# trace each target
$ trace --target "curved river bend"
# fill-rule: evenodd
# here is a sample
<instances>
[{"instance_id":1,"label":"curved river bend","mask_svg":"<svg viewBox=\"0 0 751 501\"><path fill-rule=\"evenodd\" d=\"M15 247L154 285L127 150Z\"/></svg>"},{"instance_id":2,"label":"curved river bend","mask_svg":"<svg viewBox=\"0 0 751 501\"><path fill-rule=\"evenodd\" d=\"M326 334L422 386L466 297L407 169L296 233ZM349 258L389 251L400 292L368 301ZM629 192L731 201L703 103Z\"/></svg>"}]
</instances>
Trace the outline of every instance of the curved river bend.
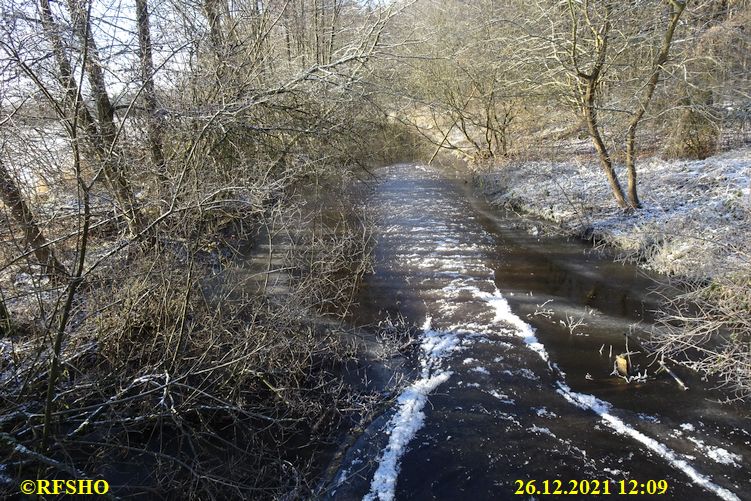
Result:
<instances>
[{"instance_id":1,"label":"curved river bend","mask_svg":"<svg viewBox=\"0 0 751 501\"><path fill-rule=\"evenodd\" d=\"M751 499L751 487L748 415L740 408L716 403L717 397L691 374L679 373L691 389L683 392L672 378L635 356L648 381L629 384L613 374L613 355L625 351L625 335L637 321L643 330L649 327L654 300L648 292L656 283L635 268L593 256L582 243L534 235L512 217L498 216L470 193L468 186L437 168L403 163L387 168L369 203L377 210L376 272L365 281L357 320L369 322L397 310L409 320L423 325L413 383L400 394L392 409L374 423L348 452L327 494L329 499L397 499L480 500L550 498L544 495L514 495L521 481L536 480L536 488L542 490L546 479L551 493L560 479L563 491L574 487L570 480L598 480L601 494L591 498L616 498L623 480L627 491L651 489L650 480L667 482L668 489L661 499ZM604 482L609 483L610 496L604 494Z\"/></svg>"}]
</instances>

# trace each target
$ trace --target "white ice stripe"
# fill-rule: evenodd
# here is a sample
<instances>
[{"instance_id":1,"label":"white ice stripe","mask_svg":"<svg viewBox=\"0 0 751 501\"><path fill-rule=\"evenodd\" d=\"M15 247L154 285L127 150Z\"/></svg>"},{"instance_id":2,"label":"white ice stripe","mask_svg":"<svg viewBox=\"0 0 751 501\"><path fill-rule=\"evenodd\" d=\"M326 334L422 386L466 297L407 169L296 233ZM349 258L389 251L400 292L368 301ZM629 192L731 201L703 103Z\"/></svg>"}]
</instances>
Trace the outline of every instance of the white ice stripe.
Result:
<instances>
[{"instance_id":1,"label":"white ice stripe","mask_svg":"<svg viewBox=\"0 0 751 501\"><path fill-rule=\"evenodd\" d=\"M549 362L549 356L542 343L539 342L532 327L513 313L508 303L497 288L491 293L485 292L474 286L457 287L453 290L465 290L470 292L476 297L480 298L490 305L495 314L494 323L503 323L511 325L516 330L514 333L517 337L521 337L527 346L538 354L545 362Z\"/></svg>"},{"instance_id":2,"label":"white ice stripe","mask_svg":"<svg viewBox=\"0 0 751 501\"><path fill-rule=\"evenodd\" d=\"M372 501L376 500L385 501L394 499L396 482L400 467L400 461L408 444L423 425L425 417L423 409L427 401L428 393L450 378L451 372L439 371L434 376L416 381L400 395L398 400L399 410L389 423L391 429L388 443L379 461L379 466L373 477L369 493L364 497L364 501Z\"/></svg>"},{"instance_id":3,"label":"white ice stripe","mask_svg":"<svg viewBox=\"0 0 751 501\"><path fill-rule=\"evenodd\" d=\"M459 339L455 333L430 330L431 320L428 316L423 327L424 332L421 344L421 377L400 394L397 400L397 411L388 424L389 441L380 458L378 467L371 482L370 491L363 499L367 501L385 501L394 499L396 483L400 467L400 462L409 443L424 424L425 415L423 410L430 392L449 379L453 373L440 368L440 361L450 352L461 349Z\"/></svg>"},{"instance_id":4,"label":"white ice stripe","mask_svg":"<svg viewBox=\"0 0 751 501\"><path fill-rule=\"evenodd\" d=\"M729 501L741 501L734 493L714 483L707 477L700 473L688 463L665 445L629 426L620 419L610 414L611 404L591 395L573 392L564 382L559 381L557 391L571 403L581 408L591 410L600 416L603 422L618 433L631 437L659 455L675 468L682 471L695 483L714 493L722 499ZM534 329L511 311L510 307L497 288L493 293L483 292L473 287L466 287L467 291L473 289L475 296L483 299L491 305L495 312L495 322L505 322L510 324L518 330L517 335L523 338L528 347L537 353L545 361L549 363L549 356L543 345L539 342L534 333Z\"/></svg>"},{"instance_id":5,"label":"white ice stripe","mask_svg":"<svg viewBox=\"0 0 751 501\"><path fill-rule=\"evenodd\" d=\"M571 403L585 410L591 410L600 416L603 422L618 433L629 436L641 443L664 459L675 468L684 472L693 482L714 493L722 499L730 501L740 501L740 498L730 491L714 483L707 477L701 474L686 461L665 445L629 426L620 419L610 413L612 406L607 402L601 400L591 395L573 392L565 383L558 382L558 393Z\"/></svg>"}]
</instances>

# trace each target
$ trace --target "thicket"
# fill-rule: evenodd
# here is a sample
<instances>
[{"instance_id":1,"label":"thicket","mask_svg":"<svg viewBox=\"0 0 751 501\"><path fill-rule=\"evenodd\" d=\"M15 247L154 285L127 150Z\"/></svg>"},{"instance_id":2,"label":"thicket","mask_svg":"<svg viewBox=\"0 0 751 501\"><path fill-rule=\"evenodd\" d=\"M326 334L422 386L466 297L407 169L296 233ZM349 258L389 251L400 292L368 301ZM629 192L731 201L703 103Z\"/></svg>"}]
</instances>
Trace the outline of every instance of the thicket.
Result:
<instances>
[{"instance_id":1,"label":"thicket","mask_svg":"<svg viewBox=\"0 0 751 501\"><path fill-rule=\"evenodd\" d=\"M681 284L686 292L665 301L665 307L660 316L661 329L652 344L660 355L676 361L713 377L728 393L728 400L747 400L751 394L751 352L749 348L751 331L751 278L746 270L749 264L748 255L744 255L746 269L713 279L710 283L700 283L688 280Z\"/></svg>"},{"instance_id":2,"label":"thicket","mask_svg":"<svg viewBox=\"0 0 751 501\"><path fill-rule=\"evenodd\" d=\"M370 179L372 166L409 156L414 134L389 120L366 82L382 50L382 34L400 7L348 1L153 3L141 0L115 8L94 2L4 2L0 49L3 53L1 190L5 223L2 228L0 293L0 459L3 493L14 494L23 478L106 478L116 495L144 495L184 499L301 497L308 493L321 466L321 454L343 425L366 415L377 398L366 385L345 384L342 374L358 351L336 320L348 314L361 277L369 270L371 239L367 213L350 191L353 181Z\"/></svg>"}]
</instances>

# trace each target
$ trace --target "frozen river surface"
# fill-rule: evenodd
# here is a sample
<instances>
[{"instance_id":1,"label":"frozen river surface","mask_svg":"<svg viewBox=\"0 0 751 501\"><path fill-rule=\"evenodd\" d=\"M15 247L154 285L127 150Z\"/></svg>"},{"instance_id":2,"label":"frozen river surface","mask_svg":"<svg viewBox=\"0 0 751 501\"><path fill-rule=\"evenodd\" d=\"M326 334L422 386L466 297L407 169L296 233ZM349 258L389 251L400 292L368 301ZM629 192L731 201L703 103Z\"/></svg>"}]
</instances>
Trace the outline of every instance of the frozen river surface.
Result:
<instances>
[{"instance_id":1,"label":"frozen river surface","mask_svg":"<svg viewBox=\"0 0 751 501\"><path fill-rule=\"evenodd\" d=\"M412 381L401 393L391 409L371 426L348 452L327 494L330 499L406 500L435 499L439 500L544 499L557 490L570 493L568 497L617 498L622 494L664 492L661 499L751 499L749 415L742 408L716 403L720 396L694 375L677 371L691 389L684 392L675 381L638 354L632 360L646 380L628 383L613 373L614 355L626 351L626 332L637 336L651 327L655 281L632 267L597 257L583 244L544 236L519 224L519 219L496 214L471 195L467 185L437 168L404 163L386 169L370 201L377 211L376 272L367 279L360 299L362 321L374 320L386 312L398 312L422 327ZM590 490L590 496L570 492Z\"/></svg>"}]
</instances>

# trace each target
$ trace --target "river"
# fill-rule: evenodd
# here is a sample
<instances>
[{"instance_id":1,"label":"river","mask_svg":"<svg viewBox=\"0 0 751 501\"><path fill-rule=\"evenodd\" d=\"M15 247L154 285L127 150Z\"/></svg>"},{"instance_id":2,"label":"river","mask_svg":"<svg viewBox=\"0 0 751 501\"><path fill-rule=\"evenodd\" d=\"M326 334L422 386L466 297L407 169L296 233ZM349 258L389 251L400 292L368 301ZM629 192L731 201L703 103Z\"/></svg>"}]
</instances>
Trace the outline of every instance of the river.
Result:
<instances>
[{"instance_id":1,"label":"river","mask_svg":"<svg viewBox=\"0 0 751 501\"><path fill-rule=\"evenodd\" d=\"M657 303L657 277L598 255L581 242L540 235L516 217L491 208L473 194L470 185L444 168L401 163L384 169L369 202L376 210L375 272L366 279L359 297L358 321L368 323L396 311L422 327L410 382L385 414L376 419L348 451L322 496L332 499L463 500L551 498L545 492L580 490L569 497L615 498L628 491L666 499L751 499L749 414L740 406L717 403L722 394L696 375L676 368L676 374L690 387L687 392L640 353L631 360L644 380L628 382L613 373L615 355L626 351L626 332L636 337L649 330ZM584 489L600 493L582 496Z\"/></svg>"}]
</instances>

